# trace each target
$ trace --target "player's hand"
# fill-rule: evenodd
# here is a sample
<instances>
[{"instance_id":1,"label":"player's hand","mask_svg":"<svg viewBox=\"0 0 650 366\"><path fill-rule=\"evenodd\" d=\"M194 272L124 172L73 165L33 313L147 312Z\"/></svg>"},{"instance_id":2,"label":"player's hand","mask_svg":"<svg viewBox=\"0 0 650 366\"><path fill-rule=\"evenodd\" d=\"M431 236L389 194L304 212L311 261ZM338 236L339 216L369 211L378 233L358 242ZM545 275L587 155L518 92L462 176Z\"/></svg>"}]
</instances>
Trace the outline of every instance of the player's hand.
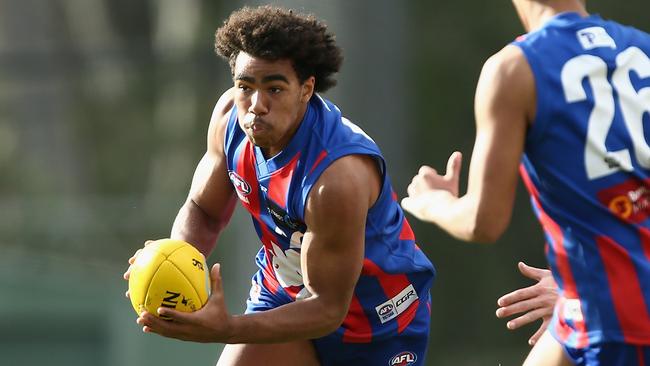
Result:
<instances>
[{"instance_id":1,"label":"player's hand","mask_svg":"<svg viewBox=\"0 0 650 366\"><path fill-rule=\"evenodd\" d=\"M137 318L137 323L142 326L145 333L155 333L163 336L187 341L202 342L213 342L226 343L230 336L232 317L227 311L225 301L220 270L220 264L215 264L211 270L211 294L206 304L200 309L194 312L182 312L162 307L158 309L158 314L168 319L162 319L145 311Z\"/></svg>"},{"instance_id":2,"label":"player's hand","mask_svg":"<svg viewBox=\"0 0 650 366\"><path fill-rule=\"evenodd\" d=\"M534 280L539 281L534 285L513 291L503 296L496 301L499 307L496 311L497 318L505 318L515 314L523 314L505 323L507 328L511 330L517 329L524 325L531 323L542 318L542 323L540 327L527 342L531 345L534 345L546 329L553 313L554 306L558 297L557 286L549 270L529 266L522 262L518 262L518 270L525 276Z\"/></svg>"},{"instance_id":3,"label":"player's hand","mask_svg":"<svg viewBox=\"0 0 650 366\"><path fill-rule=\"evenodd\" d=\"M142 248L136 251L133 256L128 259L129 266L126 271L123 275L124 280L129 280L131 270L132 266L140 252L141 252ZM145 241L144 246L146 246L153 242L153 240L149 240ZM129 296L129 291L127 290L125 294L125 295L128 299Z\"/></svg>"},{"instance_id":4,"label":"player's hand","mask_svg":"<svg viewBox=\"0 0 650 366\"><path fill-rule=\"evenodd\" d=\"M436 170L428 166L422 166L417 175L413 177L412 181L407 189L408 197L404 198L401 202L402 207L417 218L424 221L434 221L435 213L446 206L446 204L458 198L459 184L459 178L462 161L462 154L454 151L448 159L447 168L444 176L437 173Z\"/></svg>"}]
</instances>

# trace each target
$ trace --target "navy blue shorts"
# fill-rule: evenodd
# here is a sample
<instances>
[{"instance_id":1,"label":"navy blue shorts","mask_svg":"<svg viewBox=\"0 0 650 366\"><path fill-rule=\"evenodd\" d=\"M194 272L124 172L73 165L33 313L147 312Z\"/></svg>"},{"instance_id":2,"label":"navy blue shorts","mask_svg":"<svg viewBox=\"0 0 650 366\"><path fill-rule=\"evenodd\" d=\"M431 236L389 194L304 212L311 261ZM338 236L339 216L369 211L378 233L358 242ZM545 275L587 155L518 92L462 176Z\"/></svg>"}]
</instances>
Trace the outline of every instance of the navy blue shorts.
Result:
<instances>
[{"instance_id":1,"label":"navy blue shorts","mask_svg":"<svg viewBox=\"0 0 650 366\"><path fill-rule=\"evenodd\" d=\"M620 343L604 343L595 345L580 349L576 349L565 346L565 351L571 361L578 366L650 366L650 346L642 346Z\"/></svg>"},{"instance_id":2,"label":"navy blue shorts","mask_svg":"<svg viewBox=\"0 0 650 366\"><path fill-rule=\"evenodd\" d=\"M429 333L430 317L430 296L427 291L426 296L421 296L415 316L411 322L402 332L388 336L378 340L373 339L368 343L353 343L343 342L341 332L342 328L331 334L324 337L312 340L314 346L322 366L344 365L371 366L381 365L392 366L424 366ZM246 313L254 313L272 309L293 301L288 295L281 290L274 294L263 285L263 274L259 270L253 278L250 296L247 302Z\"/></svg>"}]
</instances>

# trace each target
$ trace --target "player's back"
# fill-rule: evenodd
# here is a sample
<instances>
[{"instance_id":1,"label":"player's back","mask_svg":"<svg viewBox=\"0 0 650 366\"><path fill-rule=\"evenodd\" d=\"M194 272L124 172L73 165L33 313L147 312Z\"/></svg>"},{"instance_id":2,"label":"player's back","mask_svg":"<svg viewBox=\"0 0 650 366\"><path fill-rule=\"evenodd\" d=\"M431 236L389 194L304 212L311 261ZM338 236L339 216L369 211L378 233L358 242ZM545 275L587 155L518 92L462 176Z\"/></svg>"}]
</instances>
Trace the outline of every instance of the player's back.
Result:
<instances>
[{"instance_id":1,"label":"player's back","mask_svg":"<svg viewBox=\"0 0 650 366\"><path fill-rule=\"evenodd\" d=\"M596 341L625 341L629 343L650 344L650 192L649 188L650 160L650 35L592 15L584 18L575 13L564 13L552 19L541 29L527 35L514 43L523 50L535 77L537 102L536 118L528 132L522 168L522 174L532 195L534 208L545 230L549 244L548 259L563 294L556 312L553 331L569 345L580 347Z\"/></svg>"}]
</instances>

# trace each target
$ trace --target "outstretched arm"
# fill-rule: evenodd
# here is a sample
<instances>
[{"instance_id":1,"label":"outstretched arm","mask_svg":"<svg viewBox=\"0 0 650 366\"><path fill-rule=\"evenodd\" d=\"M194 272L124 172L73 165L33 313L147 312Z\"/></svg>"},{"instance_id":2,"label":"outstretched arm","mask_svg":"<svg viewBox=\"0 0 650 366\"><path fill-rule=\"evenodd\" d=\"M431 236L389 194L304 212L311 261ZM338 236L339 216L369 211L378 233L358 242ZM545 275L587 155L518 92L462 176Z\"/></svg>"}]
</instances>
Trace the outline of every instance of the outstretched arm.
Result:
<instances>
[{"instance_id":1,"label":"outstretched arm","mask_svg":"<svg viewBox=\"0 0 650 366\"><path fill-rule=\"evenodd\" d=\"M481 73L476 91L475 106L477 133L470 165L467 194L459 197L458 187L461 158L460 153L455 153L450 157L446 174L442 176L430 167L422 167L408 188L409 196L401 202L404 209L423 221L434 223L458 239L468 241L493 242L503 233L509 223L515 195L519 163L523 150L527 125L534 115L535 95L533 75L520 49L514 46L508 46L487 61Z\"/></svg>"},{"instance_id":2,"label":"outstretched arm","mask_svg":"<svg viewBox=\"0 0 650 366\"><path fill-rule=\"evenodd\" d=\"M506 323L507 329L514 330L533 322L542 319L542 323L539 328L528 341L529 345L534 345L545 331L549 323L552 316L554 307L558 297L557 286L549 270L529 266L522 262L518 262L518 270L526 277L538 282L531 286L513 291L501 297L496 301L499 306L496 312L496 316L500 318L506 318L518 314L522 314Z\"/></svg>"},{"instance_id":3,"label":"outstretched arm","mask_svg":"<svg viewBox=\"0 0 650 366\"><path fill-rule=\"evenodd\" d=\"M304 284L312 296L264 312L232 316L225 309L218 266L213 268L212 275L213 284L211 297L203 308L193 313L183 313L164 308L159 308L159 313L173 319L168 322L145 312L138 320L145 332L152 332L179 339L203 342L238 343L271 343L318 338L330 333L338 328L346 316L363 263L366 219L368 210L374 203L380 192L380 176L375 160L366 156L353 155L341 158L328 167L313 187L307 201L305 215L307 230L303 238L301 250L301 272Z\"/></svg>"}]
</instances>

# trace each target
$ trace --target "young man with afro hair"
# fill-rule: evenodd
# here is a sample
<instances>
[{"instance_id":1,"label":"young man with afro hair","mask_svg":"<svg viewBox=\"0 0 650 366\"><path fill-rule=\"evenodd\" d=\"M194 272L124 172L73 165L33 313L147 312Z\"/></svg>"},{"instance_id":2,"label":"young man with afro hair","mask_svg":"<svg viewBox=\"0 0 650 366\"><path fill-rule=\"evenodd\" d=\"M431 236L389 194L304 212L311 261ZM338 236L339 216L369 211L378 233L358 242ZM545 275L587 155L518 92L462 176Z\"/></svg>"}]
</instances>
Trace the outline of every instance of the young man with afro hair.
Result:
<instances>
[{"instance_id":1,"label":"young man with afro hair","mask_svg":"<svg viewBox=\"0 0 650 366\"><path fill-rule=\"evenodd\" d=\"M164 320L145 312L137 319L144 331L189 341L227 343L217 365L423 365L429 332L430 314L430 289L435 272L430 261L416 245L414 235L394 195L381 152L372 139L342 115L338 107L317 94L335 85L334 77L342 62L341 50L324 24L313 17L270 6L235 10L216 33L216 53L229 60L234 84L217 102L208 130L207 149L196 170L188 197L174 221L170 237L190 242L208 257L222 229L228 224L237 200L250 213L262 246L255 260L259 269L254 275L245 315L230 315L225 306L219 263L211 267L212 293L205 307L191 314L160 307L158 313L172 320Z\"/></svg>"}]
</instances>

